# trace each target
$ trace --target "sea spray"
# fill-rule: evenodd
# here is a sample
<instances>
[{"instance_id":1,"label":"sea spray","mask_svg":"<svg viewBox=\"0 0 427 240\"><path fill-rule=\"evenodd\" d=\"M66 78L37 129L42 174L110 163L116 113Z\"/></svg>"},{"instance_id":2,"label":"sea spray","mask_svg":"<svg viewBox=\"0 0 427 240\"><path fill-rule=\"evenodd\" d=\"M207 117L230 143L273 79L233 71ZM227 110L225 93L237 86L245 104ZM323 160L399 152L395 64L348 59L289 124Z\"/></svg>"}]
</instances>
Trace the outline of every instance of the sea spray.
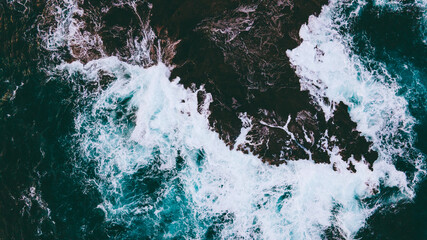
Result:
<instances>
[{"instance_id":1,"label":"sea spray","mask_svg":"<svg viewBox=\"0 0 427 240\"><path fill-rule=\"evenodd\" d=\"M170 79L170 68L161 63L147 68L153 62L149 60L154 31L144 29L142 42L128 41L135 51L126 59L107 56L99 37L82 29L88 27L79 19L86 13L73 1L58 2L49 0L52 19L48 18L40 27L41 47L49 52L51 81L65 80L78 95L75 106L74 131L70 143L65 144L75 158L70 160L74 181L82 183L83 195L91 188L95 188L101 198L97 209L103 213L100 222L106 219L106 233L113 239L134 239L146 237L170 238L179 237L198 239L202 238L319 239L332 235L353 238L369 216L379 209L402 200L412 200L417 180L416 175L395 168L396 157L416 167L415 172L422 174L423 156L415 150L415 155L408 154L413 147L415 118L409 114L407 98L399 94L401 84L385 67L372 71L360 56L353 53L350 38L339 30L348 23L338 10L346 6L333 1L324 9L319 17L312 17L300 33L304 43L287 53L301 79L302 87L310 91L315 101L329 117L335 105L322 101L325 96L335 103L342 101L348 104L352 119L358 123L358 130L375 143L373 148L380 153L380 159L375 163L372 171L362 162L352 161L357 172L351 173L341 158L337 146L329 152L331 164L318 164L306 159L288 162L277 167L264 163L256 156L229 149L209 125L208 116L209 92L200 112L196 94L204 88L185 88L179 84L179 79ZM79 201L63 197L64 203L58 204L41 199L47 195L45 188L24 190L21 200L27 204L32 197L42 206L49 206L47 216L64 225L74 221L66 218L71 214L61 216L61 206L74 206L71 211L82 210ZM239 116L243 123L239 139L241 143L251 126L251 120L243 113ZM356 17L365 2L361 1L354 4L350 17ZM89 220L82 220L77 227L85 237ZM88 56L89 49L97 49L100 55ZM71 59L66 53L71 50ZM285 126L277 126L285 131Z\"/></svg>"},{"instance_id":2,"label":"sea spray","mask_svg":"<svg viewBox=\"0 0 427 240\"><path fill-rule=\"evenodd\" d=\"M185 89L179 83L179 79L169 80L169 69L162 64L146 68L125 63L113 57L90 61L85 65L78 62L62 64L58 69L69 75L68 80L72 82L77 75L89 81L99 82L99 72L107 73L116 79L104 90L82 94L82 98L91 99L75 119L77 133L75 138L84 160L96 164L96 176L85 180L97 185L104 201L98 207L104 210L108 221L123 228L118 237L133 236L161 236L165 237L184 236L199 238L209 235L225 238L236 237L266 239L289 238L305 238L320 239L326 229L334 227L343 236L352 237L376 207L388 200L372 205L368 200L377 197L382 187L398 187L403 192L391 201L409 194L405 174L396 170L393 166L384 161L377 162L372 172L364 163L355 163L357 172L353 173L347 170L337 152L333 153L331 161L338 164L338 170L334 171L328 164L317 164L308 160L293 161L278 167L265 164L255 156L229 149L208 126L207 117L198 112L197 89Z\"/></svg>"},{"instance_id":3,"label":"sea spray","mask_svg":"<svg viewBox=\"0 0 427 240\"><path fill-rule=\"evenodd\" d=\"M371 65L377 65L377 69L367 69L364 61L351 51L352 38L347 34L343 34L340 28L349 24L350 18L357 16L363 3L356 8L350 4L346 5L331 1L329 5L324 7L321 14L317 17L311 17L307 25L303 25L300 31L300 35L303 40L302 44L295 49L287 52L290 59L301 79L302 88L309 90L317 104L322 107L327 116L331 116L335 104L341 101L348 105L350 114L353 120L357 122L357 128L364 135L374 142L373 148L380 153L380 160L395 164L399 158L415 167L416 174L408 173L412 189L423 173L423 154L413 149L415 132L412 130L417 120L409 114L408 103L405 97L399 94L401 87L398 83L398 79L388 72L384 63L371 61L366 64ZM332 103L323 101L324 97L331 99ZM340 15L346 10L353 10L345 15Z\"/></svg>"}]
</instances>

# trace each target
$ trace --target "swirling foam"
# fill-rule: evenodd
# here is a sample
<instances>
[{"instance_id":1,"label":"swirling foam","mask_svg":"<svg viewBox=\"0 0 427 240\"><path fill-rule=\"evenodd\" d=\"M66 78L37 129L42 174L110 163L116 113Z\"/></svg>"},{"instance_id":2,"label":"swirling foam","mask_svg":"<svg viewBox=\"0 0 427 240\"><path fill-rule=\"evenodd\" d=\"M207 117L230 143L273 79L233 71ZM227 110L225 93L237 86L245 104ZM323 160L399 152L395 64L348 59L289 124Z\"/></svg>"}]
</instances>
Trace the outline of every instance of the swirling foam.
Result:
<instances>
[{"instance_id":1,"label":"swirling foam","mask_svg":"<svg viewBox=\"0 0 427 240\"><path fill-rule=\"evenodd\" d=\"M351 42L351 36L341 33L340 28L348 24L348 18L357 16L360 10L364 6L363 2L342 3L331 1L329 5L324 7L319 17L310 17L308 24L301 26L300 35L303 40L302 44L297 48L287 52L291 62L295 67L297 73L301 78L300 82L303 89L309 90L315 101L329 117L332 115L335 103L342 101L348 105L351 118L357 123L357 129L375 144L373 148L380 153L380 159L374 165L384 162L393 163L398 159L403 159L419 170L411 180L413 188L423 173L423 157L421 153L414 153L413 143L415 134L413 130L416 121L409 112L407 100L398 94L400 87L396 79L389 74L384 63L371 63L380 66L372 71L368 71L363 62L350 50ZM345 9L355 9L346 17L339 13ZM330 99L332 103L323 101L324 97Z\"/></svg>"},{"instance_id":2,"label":"swirling foam","mask_svg":"<svg viewBox=\"0 0 427 240\"><path fill-rule=\"evenodd\" d=\"M332 106L321 102L321 97L326 96L335 101L343 101L349 104L351 116L358 124L358 129L373 141L382 158L376 162L371 172L364 163L355 163L356 173L349 172L335 149L331 162L337 164L338 171L334 171L331 166L302 159L277 167L264 164L257 157L234 150L230 150L208 126L207 115L198 113L197 92L201 89L185 89L179 83L179 78L169 82L170 69L161 63L147 68L122 62L117 57L105 57L83 64L78 61L60 64L54 74L64 75L81 93L82 108L78 112L75 121L77 152L84 162L76 162L76 169L87 172L87 183L97 186L104 201L97 207L104 210L106 218L110 225L122 231L113 233L119 238L140 238L144 236L199 238L214 236L224 239L240 237L262 239L320 239L331 229L347 238L352 238L378 206L413 196L413 192L405 174L394 167L392 155L401 151L393 145L396 132L411 132L414 120L408 115L405 99L396 95L397 84L382 73L374 74L365 71L362 64L346 50L345 41L334 28L333 15L333 1L330 6L326 7L318 18L311 17L308 25L302 27L301 34L304 41L300 47L288 53L300 76L303 88L309 89L324 111L330 115ZM51 51L57 51L58 46L73 44L60 40L71 31L60 30L79 25L68 25L63 28L60 22L58 30L52 30L45 36L52 40ZM399 190L390 196L382 194L382 190L393 187ZM60 13L58 22L72 16ZM93 172L81 166L93 166ZM113 82L104 81L106 74ZM150 49L146 46L140 49Z\"/></svg>"},{"instance_id":3,"label":"swirling foam","mask_svg":"<svg viewBox=\"0 0 427 240\"><path fill-rule=\"evenodd\" d=\"M68 73L70 81L77 75L89 81L100 81L97 73L101 70L118 78L106 89L85 96L93 101L76 118L77 138L85 160L96 164L96 177L88 180L96 183L105 201L98 207L104 209L109 222L121 223L132 229L126 234L158 234L164 237L183 236L198 238L205 236L213 228L221 238L240 237L266 239L291 238L303 238L320 239L326 229L333 226L345 236L352 237L377 206L368 200L374 198L382 185L402 189L400 198L405 194L407 182L404 173L396 171L392 165L380 161L371 172L364 163L356 164L357 173L351 173L343 167L334 172L329 165L317 164L308 160L294 161L278 167L263 164L260 159L228 148L209 127L207 117L197 112L197 91L185 89L178 83L179 79L169 82L169 69L162 63L146 69L122 62L116 58L112 57L92 61L85 65L78 62L60 65L59 69ZM152 191L138 189L131 180L144 181L156 175L160 180L155 184L157 188ZM337 152L331 161L342 162ZM168 223L165 218L168 213L171 219Z\"/></svg>"}]
</instances>

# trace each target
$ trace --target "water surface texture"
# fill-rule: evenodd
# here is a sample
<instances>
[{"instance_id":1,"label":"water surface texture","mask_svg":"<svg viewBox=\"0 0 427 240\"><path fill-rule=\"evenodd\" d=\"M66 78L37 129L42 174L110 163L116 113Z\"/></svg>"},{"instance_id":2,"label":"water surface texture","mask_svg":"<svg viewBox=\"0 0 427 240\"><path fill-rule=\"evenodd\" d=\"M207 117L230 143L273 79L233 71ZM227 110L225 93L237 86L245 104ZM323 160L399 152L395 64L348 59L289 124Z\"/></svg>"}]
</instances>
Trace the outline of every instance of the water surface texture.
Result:
<instances>
[{"instance_id":1,"label":"water surface texture","mask_svg":"<svg viewBox=\"0 0 427 240\"><path fill-rule=\"evenodd\" d=\"M159 0L0 0L0 239L427 239L427 185L425 181L427 144L427 1L331 0L240 1L228 0L171 1Z\"/></svg>"}]
</instances>

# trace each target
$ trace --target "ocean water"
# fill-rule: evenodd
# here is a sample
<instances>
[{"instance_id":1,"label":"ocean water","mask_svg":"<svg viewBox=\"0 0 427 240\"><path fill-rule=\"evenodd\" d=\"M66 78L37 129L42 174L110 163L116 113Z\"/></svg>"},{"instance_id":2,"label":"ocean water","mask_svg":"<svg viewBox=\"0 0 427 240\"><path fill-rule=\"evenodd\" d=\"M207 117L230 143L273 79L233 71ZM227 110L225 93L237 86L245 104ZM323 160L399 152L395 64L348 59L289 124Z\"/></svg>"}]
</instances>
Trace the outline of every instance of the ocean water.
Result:
<instances>
[{"instance_id":1,"label":"ocean water","mask_svg":"<svg viewBox=\"0 0 427 240\"><path fill-rule=\"evenodd\" d=\"M379 156L371 171L365 163L354 161L356 172L349 172L336 147L329 153L331 164L317 164L306 158L276 166L266 164L252 154L230 149L208 125L210 99L209 92L203 103L198 102L198 92L205 91L202 87L183 88L179 78L170 79L171 68L160 56L166 52L154 41L156 34L147 24L142 27L144 38L131 41L133 54L125 59L105 53L99 36L89 33L80 17L86 13L75 1L64 1L48 1L43 13L50 17L40 18L37 11L26 10L27 1L8 1L2 4L4 15L23 16L27 14L28 21L23 23L28 42L38 42L34 56L22 54L21 61L12 61L18 56L3 50L0 75L2 100L0 107L2 143L0 174L0 239L411 239L427 239L427 186L424 180L427 133L426 1L330 1L317 16L311 16L298 32L303 42L294 49L284 49L300 80L301 88L310 92L314 103L324 111L327 118L332 116L335 102L342 101L348 105L351 119L357 123L357 130L370 140ZM238 139L242 141L252 122L242 114L241 119L245 122ZM100 53L93 57L88 49L96 49ZM133 1L113 3L135 6ZM15 44L12 52L20 52Z\"/></svg>"}]
</instances>

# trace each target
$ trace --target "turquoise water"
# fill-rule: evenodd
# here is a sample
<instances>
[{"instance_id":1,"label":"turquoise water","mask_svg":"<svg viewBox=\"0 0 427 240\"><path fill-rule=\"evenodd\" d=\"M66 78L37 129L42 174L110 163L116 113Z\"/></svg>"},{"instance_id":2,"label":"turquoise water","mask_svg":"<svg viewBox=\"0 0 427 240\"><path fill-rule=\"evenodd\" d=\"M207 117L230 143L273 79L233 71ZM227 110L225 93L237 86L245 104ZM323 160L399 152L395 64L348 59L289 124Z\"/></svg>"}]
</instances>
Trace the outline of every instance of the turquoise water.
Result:
<instances>
[{"instance_id":1,"label":"turquoise water","mask_svg":"<svg viewBox=\"0 0 427 240\"><path fill-rule=\"evenodd\" d=\"M64 46L77 43L68 41L72 35L82 45L88 41L73 30L79 25L68 15L77 9L74 4L63 3L50 31L33 31L33 38L44 43L35 50L39 57L22 62L7 61L6 53L2 52L1 92L5 98L0 105L2 141L0 182L2 191L0 213L0 235L18 239L338 239L422 239L426 237L427 211L427 190L424 178L427 132L425 3L408 1L399 2L359 1L331 2L318 17L312 17L299 33L303 41L300 46L287 52L301 79L302 86L309 90L315 102L325 96L332 100L347 102L352 119L358 124L358 130L372 141L380 156L371 172L364 163L355 163L357 173L348 172L337 153L332 153L331 162L337 164L338 172L326 164L317 164L304 159L276 167L263 164L256 156L229 149L209 127L207 119L208 100L199 111L197 92L204 89L186 89L179 84L179 79L169 79L170 69L162 63L145 67L124 62L115 57L105 57L85 63L64 61ZM146 46L134 55L149 57ZM333 106L318 103L327 114ZM18 74L27 68L31 68L27 75Z\"/></svg>"}]
</instances>

